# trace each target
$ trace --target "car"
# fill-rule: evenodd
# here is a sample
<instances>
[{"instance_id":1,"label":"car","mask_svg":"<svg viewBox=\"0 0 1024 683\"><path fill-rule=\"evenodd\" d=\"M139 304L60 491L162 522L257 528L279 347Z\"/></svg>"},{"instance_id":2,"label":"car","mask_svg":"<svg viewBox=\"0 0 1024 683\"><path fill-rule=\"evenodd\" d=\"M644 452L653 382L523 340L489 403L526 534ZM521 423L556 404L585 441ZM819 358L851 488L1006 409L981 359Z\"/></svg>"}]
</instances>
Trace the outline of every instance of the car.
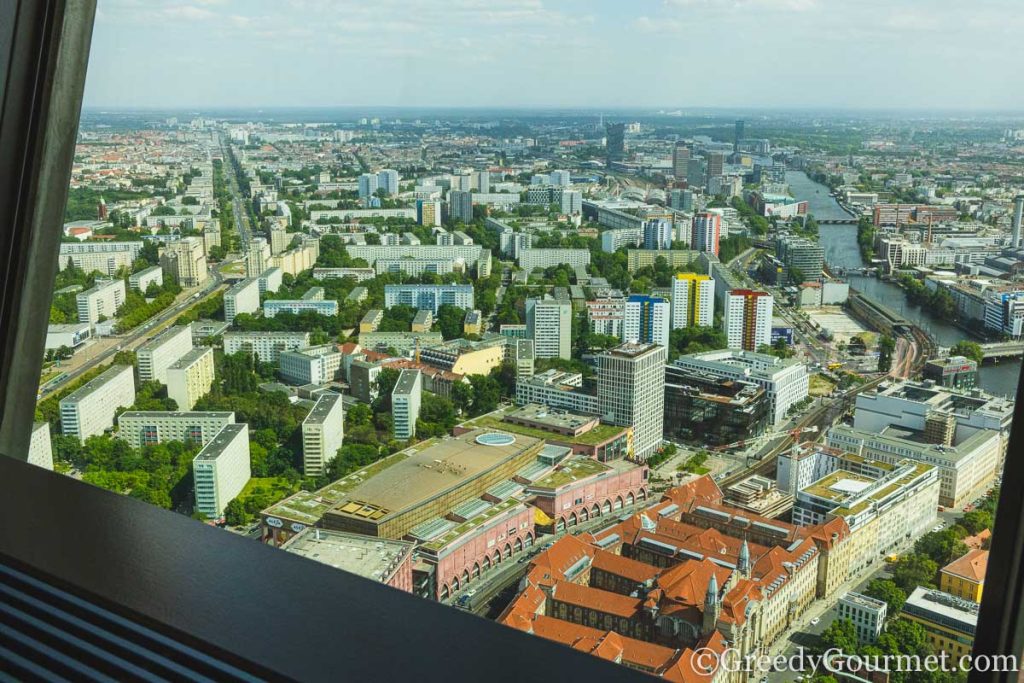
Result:
<instances>
[{"instance_id":1,"label":"car","mask_svg":"<svg viewBox=\"0 0 1024 683\"><path fill-rule=\"evenodd\" d=\"M813 625L816 625L820 623L820 618L816 617L814 618L812 618L810 622L812 626Z\"/></svg>"}]
</instances>

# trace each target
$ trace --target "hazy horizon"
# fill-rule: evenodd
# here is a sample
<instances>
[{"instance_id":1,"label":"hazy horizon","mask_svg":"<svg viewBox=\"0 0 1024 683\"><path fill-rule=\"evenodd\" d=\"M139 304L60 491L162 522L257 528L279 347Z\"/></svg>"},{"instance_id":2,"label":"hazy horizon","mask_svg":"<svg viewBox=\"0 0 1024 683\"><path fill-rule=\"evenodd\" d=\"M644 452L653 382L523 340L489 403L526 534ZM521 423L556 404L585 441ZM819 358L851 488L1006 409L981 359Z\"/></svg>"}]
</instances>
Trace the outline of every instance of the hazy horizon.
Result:
<instances>
[{"instance_id":1,"label":"hazy horizon","mask_svg":"<svg viewBox=\"0 0 1024 683\"><path fill-rule=\"evenodd\" d=\"M1024 44L1018 39L1024 20L1011 0L988 0L970 4L948 0L911 0L896 7L882 0L841 3L830 0L645 0L629 4L608 0L382 0L363 4L348 0L195 0L191 2L100 0L84 101L92 109L256 109L308 107L367 107L682 110L840 110L1008 112L1024 108L1024 94L1016 83L1014 67L1024 63Z\"/></svg>"}]
</instances>

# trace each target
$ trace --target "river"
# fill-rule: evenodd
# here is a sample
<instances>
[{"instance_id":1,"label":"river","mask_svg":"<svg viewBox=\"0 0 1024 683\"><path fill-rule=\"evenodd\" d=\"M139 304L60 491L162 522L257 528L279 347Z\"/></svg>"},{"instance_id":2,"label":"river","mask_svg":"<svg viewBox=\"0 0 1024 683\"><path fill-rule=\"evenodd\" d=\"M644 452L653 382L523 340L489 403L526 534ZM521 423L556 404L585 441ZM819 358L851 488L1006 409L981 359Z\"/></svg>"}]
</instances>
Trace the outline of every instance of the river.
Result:
<instances>
[{"instance_id":1,"label":"river","mask_svg":"<svg viewBox=\"0 0 1024 683\"><path fill-rule=\"evenodd\" d=\"M832 197L827 187L813 181L802 171L788 171L785 177L795 198L808 201L809 211L819 222L819 238L825 252L826 263L834 267L848 269L860 268L864 265L857 242L855 225L828 223L829 220L846 219L850 217ZM877 278L851 274L846 277L853 288L870 298L883 304L924 329L942 346L949 347L968 337L962 330L909 303L903 290L896 285ZM1005 361L999 364L985 365L979 370L979 383L986 391L998 395L1011 397L1015 394L1018 380L1019 362Z\"/></svg>"}]
</instances>

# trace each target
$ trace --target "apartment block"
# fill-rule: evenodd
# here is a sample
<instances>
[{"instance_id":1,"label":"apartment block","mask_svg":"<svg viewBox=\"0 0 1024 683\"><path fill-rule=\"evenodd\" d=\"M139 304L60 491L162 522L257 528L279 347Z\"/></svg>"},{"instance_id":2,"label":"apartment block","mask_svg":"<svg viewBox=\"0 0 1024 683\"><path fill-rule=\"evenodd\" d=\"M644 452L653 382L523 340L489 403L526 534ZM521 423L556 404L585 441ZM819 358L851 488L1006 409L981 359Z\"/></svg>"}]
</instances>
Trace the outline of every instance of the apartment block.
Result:
<instances>
[{"instance_id":1,"label":"apartment block","mask_svg":"<svg viewBox=\"0 0 1024 683\"><path fill-rule=\"evenodd\" d=\"M129 276L129 286L143 293L145 293L150 285L155 283L158 287L163 285L163 269L159 266L151 266Z\"/></svg>"},{"instance_id":2,"label":"apartment block","mask_svg":"<svg viewBox=\"0 0 1024 683\"><path fill-rule=\"evenodd\" d=\"M414 438L416 434L416 423L420 410L422 387L422 375L419 370L403 369L400 374L392 393L392 413L395 439L402 440Z\"/></svg>"},{"instance_id":3,"label":"apartment block","mask_svg":"<svg viewBox=\"0 0 1024 683\"><path fill-rule=\"evenodd\" d=\"M200 412L178 411L126 411L117 418L118 431L115 436L123 440L136 449L169 441L191 441L205 445L227 425L235 422L235 413L231 411L208 411Z\"/></svg>"},{"instance_id":4,"label":"apartment block","mask_svg":"<svg viewBox=\"0 0 1024 683\"><path fill-rule=\"evenodd\" d=\"M168 328L137 348L136 352L139 380L143 382L148 381L156 381L167 384L167 369L187 353L193 350L194 345L191 328L186 325L176 325Z\"/></svg>"},{"instance_id":5,"label":"apartment block","mask_svg":"<svg viewBox=\"0 0 1024 683\"><path fill-rule=\"evenodd\" d=\"M252 315L260 309L260 293L259 280L255 278L246 278L229 288L224 294L223 302L225 319L227 323L232 323L237 315L243 313Z\"/></svg>"},{"instance_id":6,"label":"apartment block","mask_svg":"<svg viewBox=\"0 0 1024 683\"><path fill-rule=\"evenodd\" d=\"M756 351L763 345L769 345L771 341L771 327L773 312L773 296L767 292L742 289L734 289L725 294L725 305L723 323L727 337L728 348Z\"/></svg>"},{"instance_id":7,"label":"apartment block","mask_svg":"<svg viewBox=\"0 0 1024 683\"><path fill-rule=\"evenodd\" d=\"M195 503L196 510L208 518L215 519L221 517L227 504L241 493L251 476L251 467L249 443L249 431L247 423L228 424L193 458L193 468Z\"/></svg>"},{"instance_id":8,"label":"apartment block","mask_svg":"<svg viewBox=\"0 0 1024 683\"><path fill-rule=\"evenodd\" d=\"M420 310L431 310L435 315L442 304L449 304L466 310L474 308L474 290L472 285L385 285L385 306L389 308L398 305L407 305Z\"/></svg>"},{"instance_id":9,"label":"apartment block","mask_svg":"<svg viewBox=\"0 0 1024 683\"><path fill-rule=\"evenodd\" d=\"M40 422L33 424L30 441L26 462L53 471L53 456L49 422Z\"/></svg>"},{"instance_id":10,"label":"apartment block","mask_svg":"<svg viewBox=\"0 0 1024 683\"><path fill-rule=\"evenodd\" d=\"M571 322L572 314L571 301L564 299L557 299L545 294L544 298L531 298L526 300L525 304L527 323L527 336L534 341L534 353L536 358L556 358L569 359L571 355Z\"/></svg>"},{"instance_id":11,"label":"apartment block","mask_svg":"<svg viewBox=\"0 0 1024 683\"><path fill-rule=\"evenodd\" d=\"M712 326L714 321L714 303L715 281L707 275L688 273L677 273L672 282L671 321L671 329L678 329L691 326Z\"/></svg>"},{"instance_id":12,"label":"apartment block","mask_svg":"<svg viewBox=\"0 0 1024 683\"><path fill-rule=\"evenodd\" d=\"M61 418L61 427L63 435L76 437L83 443L88 437L101 434L107 429L113 427L115 414L118 408L130 406L135 402L135 388L133 367L127 365L114 365L67 396L59 402Z\"/></svg>"},{"instance_id":13,"label":"apartment block","mask_svg":"<svg viewBox=\"0 0 1024 683\"><path fill-rule=\"evenodd\" d=\"M194 237L186 237L179 240L167 243L160 255L160 265L177 283L186 288L193 287L199 287L205 283L208 275L206 258L202 241Z\"/></svg>"},{"instance_id":14,"label":"apartment block","mask_svg":"<svg viewBox=\"0 0 1024 683\"><path fill-rule=\"evenodd\" d=\"M79 322L84 323L95 324L102 318L106 319L113 318L126 299L125 281L118 279L98 283L92 288L78 294L76 300Z\"/></svg>"},{"instance_id":15,"label":"apartment block","mask_svg":"<svg viewBox=\"0 0 1024 683\"><path fill-rule=\"evenodd\" d=\"M175 401L180 411L191 411L196 402L210 391L215 377L214 362L214 352L212 347L196 347L184 355L167 369L167 387L168 397Z\"/></svg>"},{"instance_id":16,"label":"apartment block","mask_svg":"<svg viewBox=\"0 0 1024 683\"><path fill-rule=\"evenodd\" d=\"M302 424L303 462L303 473L307 476L321 476L327 466L336 456L343 443L344 431L344 404L342 395L333 393L324 393L319 398Z\"/></svg>"},{"instance_id":17,"label":"apartment block","mask_svg":"<svg viewBox=\"0 0 1024 683\"><path fill-rule=\"evenodd\" d=\"M626 343L598 355L597 396L601 419L611 424L633 428L633 458L644 461L659 448L663 439L664 400L664 372L667 350L664 346L653 344Z\"/></svg>"},{"instance_id":18,"label":"apartment block","mask_svg":"<svg viewBox=\"0 0 1024 683\"><path fill-rule=\"evenodd\" d=\"M625 301L622 335L622 341L636 343L657 344L667 348L669 343L670 331L670 305L668 301L660 297L637 294L629 296Z\"/></svg>"}]
</instances>

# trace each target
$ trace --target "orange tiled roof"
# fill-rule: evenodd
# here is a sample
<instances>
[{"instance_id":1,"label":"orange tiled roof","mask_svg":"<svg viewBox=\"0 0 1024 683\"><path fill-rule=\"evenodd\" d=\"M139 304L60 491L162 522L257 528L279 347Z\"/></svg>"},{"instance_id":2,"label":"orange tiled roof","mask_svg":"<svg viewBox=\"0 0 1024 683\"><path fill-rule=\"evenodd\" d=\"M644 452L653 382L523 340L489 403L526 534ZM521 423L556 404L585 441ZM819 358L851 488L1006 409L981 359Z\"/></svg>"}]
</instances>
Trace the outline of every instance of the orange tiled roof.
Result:
<instances>
[{"instance_id":1,"label":"orange tiled roof","mask_svg":"<svg viewBox=\"0 0 1024 683\"><path fill-rule=\"evenodd\" d=\"M738 624L744 623L746 619L746 609L749 604L763 599L759 588L755 582L748 579L740 579L736 584L722 599L720 619Z\"/></svg>"},{"instance_id":2,"label":"orange tiled roof","mask_svg":"<svg viewBox=\"0 0 1024 683\"><path fill-rule=\"evenodd\" d=\"M541 637L568 645L580 649L586 649L580 645L585 644L595 648L604 643L614 643L623 664L637 666L654 671L661 671L670 665L675 659L677 650L624 636L614 631L605 631L564 621L546 615L537 615L532 622L532 633ZM588 651L601 656L609 651L596 652L592 649Z\"/></svg>"},{"instance_id":3,"label":"orange tiled roof","mask_svg":"<svg viewBox=\"0 0 1024 683\"><path fill-rule=\"evenodd\" d=\"M983 529L976 535L967 537L963 539L964 544L973 549L978 549L982 548L985 541L991 539L991 530L987 529Z\"/></svg>"},{"instance_id":4,"label":"orange tiled roof","mask_svg":"<svg viewBox=\"0 0 1024 683\"><path fill-rule=\"evenodd\" d=\"M974 582L983 582L987 568L989 553L987 550L976 549L971 551L943 567L941 571L948 574L967 579Z\"/></svg>"},{"instance_id":5,"label":"orange tiled roof","mask_svg":"<svg viewBox=\"0 0 1024 683\"><path fill-rule=\"evenodd\" d=\"M586 557L592 560L598 549L578 537L570 535L561 538L550 548L536 556L531 563L531 569L528 573L528 578L538 585L551 586L557 581L566 579L565 573L582 559Z\"/></svg>"},{"instance_id":6,"label":"orange tiled roof","mask_svg":"<svg viewBox=\"0 0 1024 683\"><path fill-rule=\"evenodd\" d=\"M641 583L654 579L659 572L659 568L609 552L598 549L593 558L592 568L599 568L606 572Z\"/></svg>"},{"instance_id":7,"label":"orange tiled roof","mask_svg":"<svg viewBox=\"0 0 1024 683\"><path fill-rule=\"evenodd\" d=\"M720 656L724 654L726 646L724 638L718 631L714 631L709 637L698 643L696 649L687 648L682 651L676 661L662 675L665 680L677 683L708 683L715 678L715 670L703 671L697 670L697 665L702 664L703 657L697 658L697 650L703 650L713 652Z\"/></svg>"},{"instance_id":8,"label":"orange tiled roof","mask_svg":"<svg viewBox=\"0 0 1024 683\"><path fill-rule=\"evenodd\" d=\"M620 617L633 618L642 607L642 599L622 595L565 581L557 581L552 592L552 599L565 603Z\"/></svg>"}]
</instances>

